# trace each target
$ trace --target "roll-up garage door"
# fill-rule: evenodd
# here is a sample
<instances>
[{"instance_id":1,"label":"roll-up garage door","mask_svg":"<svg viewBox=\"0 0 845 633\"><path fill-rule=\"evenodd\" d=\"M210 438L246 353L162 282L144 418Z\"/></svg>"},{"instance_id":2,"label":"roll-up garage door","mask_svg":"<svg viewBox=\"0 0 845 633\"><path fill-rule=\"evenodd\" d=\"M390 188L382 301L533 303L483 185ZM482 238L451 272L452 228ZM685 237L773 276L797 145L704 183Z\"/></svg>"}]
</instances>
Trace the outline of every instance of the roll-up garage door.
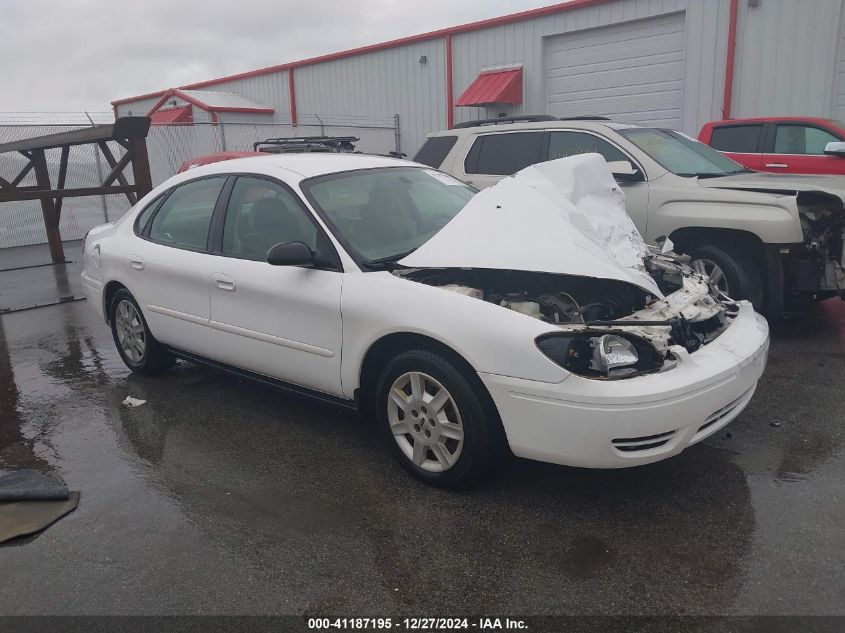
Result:
<instances>
[{"instance_id":1,"label":"roll-up garage door","mask_svg":"<svg viewBox=\"0 0 845 633\"><path fill-rule=\"evenodd\" d=\"M676 128L680 127L682 105L685 45L685 20L684 12L574 32L552 37L547 40L547 78L548 110L551 115L566 117L589 115L603 115L625 121Z\"/></svg>"}]
</instances>

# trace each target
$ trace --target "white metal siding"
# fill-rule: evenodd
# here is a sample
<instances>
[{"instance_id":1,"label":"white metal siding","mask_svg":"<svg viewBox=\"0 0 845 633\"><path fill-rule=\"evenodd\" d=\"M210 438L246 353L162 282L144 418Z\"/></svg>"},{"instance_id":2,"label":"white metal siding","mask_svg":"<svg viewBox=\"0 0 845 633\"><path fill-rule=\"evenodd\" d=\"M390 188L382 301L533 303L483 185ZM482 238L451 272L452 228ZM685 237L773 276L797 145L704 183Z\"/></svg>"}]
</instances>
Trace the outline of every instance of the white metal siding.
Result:
<instances>
[{"instance_id":1,"label":"white metal siding","mask_svg":"<svg viewBox=\"0 0 845 633\"><path fill-rule=\"evenodd\" d=\"M269 120L286 123L290 123L289 79L287 70L243 78L199 88L196 90L220 91L231 92L258 103L274 108L275 112L271 117L266 115L256 115L255 119L260 121Z\"/></svg>"},{"instance_id":2,"label":"white metal siding","mask_svg":"<svg viewBox=\"0 0 845 633\"><path fill-rule=\"evenodd\" d=\"M161 96L158 96L134 101L127 103L117 105L117 112L118 116L146 116L152 107L160 100Z\"/></svg>"},{"instance_id":3,"label":"white metal siding","mask_svg":"<svg viewBox=\"0 0 845 633\"><path fill-rule=\"evenodd\" d=\"M798 2L791 0L764 0L755 7L750 7L747 2L739 2L739 14L733 96L732 117L765 116L830 116L836 67L836 45L838 40L842 0L817 0Z\"/></svg>"},{"instance_id":4,"label":"white metal siding","mask_svg":"<svg viewBox=\"0 0 845 633\"><path fill-rule=\"evenodd\" d=\"M536 18L453 35L453 94L456 99L484 69L522 64L524 71L523 105L499 109L455 108L455 122L497 114L545 113L548 107L546 41L568 34L684 12L685 16L685 51L680 129L694 135L705 122L721 118L730 0L613 0ZM762 0L757 7L749 7L747 0L740 0L732 115L742 116L802 114L845 117L845 24L842 20L843 0ZM412 155L428 132L446 127L444 38L440 38L295 69L297 108L300 122L314 121L313 113L325 118L343 118L345 122L401 115L402 149ZM217 84L206 89L228 91L276 108L273 121L289 122L288 74L282 71ZM118 113L146 114L158 98L150 98L118 106ZM626 51L620 46L620 64L626 63ZM419 64L419 56L426 55L427 64Z\"/></svg>"},{"instance_id":5,"label":"white metal siding","mask_svg":"<svg viewBox=\"0 0 845 633\"><path fill-rule=\"evenodd\" d=\"M685 22L683 12L571 33L547 39L547 89L549 114L565 117L590 114L605 115L618 120L680 128L683 97Z\"/></svg>"},{"instance_id":6,"label":"white metal siding","mask_svg":"<svg viewBox=\"0 0 845 633\"><path fill-rule=\"evenodd\" d=\"M687 133L696 134L703 123L719 117L724 76L729 0L617 0L533 19L453 36L453 79L455 96L460 95L483 69L498 66L522 64L524 69L524 86L523 105L504 110L507 114L544 113L548 111L546 79L547 60L544 39L584 30L683 12L686 16L686 54L683 77L683 98L680 128ZM496 115L500 110L456 107L455 122ZM624 59L624 51L620 51L620 64Z\"/></svg>"},{"instance_id":7,"label":"white metal siding","mask_svg":"<svg viewBox=\"0 0 845 633\"><path fill-rule=\"evenodd\" d=\"M832 116L839 121L845 121L845 7L843 7L840 17L840 21L838 43L836 58L836 73L834 85L832 109Z\"/></svg>"},{"instance_id":8,"label":"white metal siding","mask_svg":"<svg viewBox=\"0 0 845 633\"><path fill-rule=\"evenodd\" d=\"M426 133L446 128L445 61L445 44L443 38L432 40L336 60L296 69L294 73L298 113L314 113L323 118L340 118L351 125L354 121L349 115L361 117L360 123L366 126L368 118L377 117L382 120L395 114L400 114L401 150L412 156L422 143ZM419 63L420 56L426 56L426 64Z\"/></svg>"}]
</instances>

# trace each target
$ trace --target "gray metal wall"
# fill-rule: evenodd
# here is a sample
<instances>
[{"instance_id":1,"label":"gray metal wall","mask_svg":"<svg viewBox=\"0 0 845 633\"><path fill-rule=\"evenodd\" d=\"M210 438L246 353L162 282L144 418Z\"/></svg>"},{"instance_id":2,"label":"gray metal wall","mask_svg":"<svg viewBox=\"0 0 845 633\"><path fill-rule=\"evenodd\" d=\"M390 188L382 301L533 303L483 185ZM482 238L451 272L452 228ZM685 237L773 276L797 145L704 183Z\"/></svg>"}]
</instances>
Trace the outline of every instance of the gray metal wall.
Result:
<instances>
[{"instance_id":1,"label":"gray metal wall","mask_svg":"<svg viewBox=\"0 0 845 633\"><path fill-rule=\"evenodd\" d=\"M834 86L837 73L837 50L843 6L843 0L761 0L758 7L750 7L746 1L739 2L739 13L732 115L736 117L805 115L827 117L833 115ZM845 72L840 63L839 73Z\"/></svg>"}]
</instances>

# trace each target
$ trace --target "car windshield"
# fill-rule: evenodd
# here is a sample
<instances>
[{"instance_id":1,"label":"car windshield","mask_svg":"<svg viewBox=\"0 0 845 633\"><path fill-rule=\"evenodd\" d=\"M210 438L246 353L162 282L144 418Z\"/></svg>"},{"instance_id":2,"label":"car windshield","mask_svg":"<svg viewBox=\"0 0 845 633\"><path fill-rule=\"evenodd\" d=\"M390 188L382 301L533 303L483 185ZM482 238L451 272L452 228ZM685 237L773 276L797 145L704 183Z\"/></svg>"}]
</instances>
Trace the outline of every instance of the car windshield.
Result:
<instances>
[{"instance_id":1,"label":"car windshield","mask_svg":"<svg viewBox=\"0 0 845 633\"><path fill-rule=\"evenodd\" d=\"M709 146L692 139L676 131L661 129L632 127L627 129L618 130L620 134L641 149L663 167L676 175L687 177L714 177L740 173L750 171Z\"/></svg>"},{"instance_id":2,"label":"car windshield","mask_svg":"<svg viewBox=\"0 0 845 633\"><path fill-rule=\"evenodd\" d=\"M343 172L321 176L304 181L300 187L353 257L367 265L375 266L397 261L423 244L456 216L477 191L459 180L436 170L411 167L390 167Z\"/></svg>"}]
</instances>

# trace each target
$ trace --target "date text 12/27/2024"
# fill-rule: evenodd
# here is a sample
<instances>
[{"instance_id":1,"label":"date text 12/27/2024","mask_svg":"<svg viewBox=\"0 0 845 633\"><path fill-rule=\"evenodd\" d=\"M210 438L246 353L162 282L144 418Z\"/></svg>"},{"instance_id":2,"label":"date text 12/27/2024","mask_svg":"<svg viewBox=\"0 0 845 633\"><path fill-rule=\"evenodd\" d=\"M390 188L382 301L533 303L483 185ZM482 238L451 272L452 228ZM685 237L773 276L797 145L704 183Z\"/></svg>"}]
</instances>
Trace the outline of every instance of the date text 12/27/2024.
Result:
<instances>
[{"instance_id":1,"label":"date text 12/27/2024","mask_svg":"<svg viewBox=\"0 0 845 633\"><path fill-rule=\"evenodd\" d=\"M422 631L465 630L475 630L481 632L503 630L520 630L528 628L526 622L520 619L491 617L467 618L408 617L404 618L377 617L372 618L355 617L357 618L308 618L307 625L309 630L395 630Z\"/></svg>"}]
</instances>

